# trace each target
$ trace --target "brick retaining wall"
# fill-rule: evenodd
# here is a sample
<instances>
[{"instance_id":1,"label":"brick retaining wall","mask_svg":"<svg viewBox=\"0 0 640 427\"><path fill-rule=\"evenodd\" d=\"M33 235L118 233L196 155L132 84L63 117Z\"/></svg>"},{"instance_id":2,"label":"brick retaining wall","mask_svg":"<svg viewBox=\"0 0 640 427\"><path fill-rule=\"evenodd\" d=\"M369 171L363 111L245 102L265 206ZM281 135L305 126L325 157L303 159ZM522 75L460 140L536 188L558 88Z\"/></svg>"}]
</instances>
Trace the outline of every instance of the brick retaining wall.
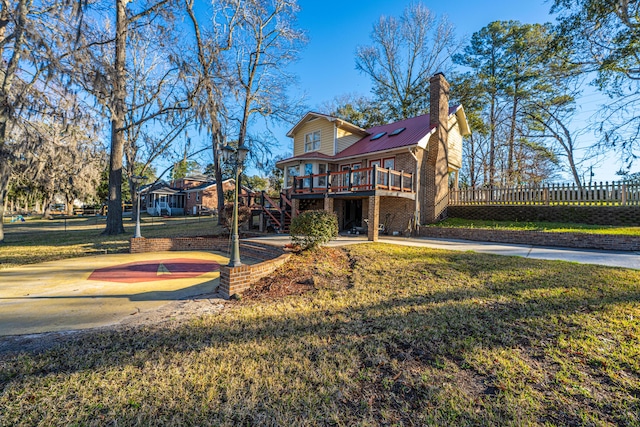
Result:
<instances>
[{"instance_id":1,"label":"brick retaining wall","mask_svg":"<svg viewBox=\"0 0 640 427\"><path fill-rule=\"evenodd\" d=\"M221 266L220 273L220 284L219 291L226 300L235 294L240 295L260 279L268 276L291 257L282 248L258 243L240 241L240 256L263 260L260 264L244 265L237 267ZM228 253L230 242L225 238L201 237L167 238L142 238L130 238L130 253L138 253L168 251L216 251Z\"/></svg>"},{"instance_id":2,"label":"brick retaining wall","mask_svg":"<svg viewBox=\"0 0 640 427\"><path fill-rule=\"evenodd\" d=\"M227 252L229 247L229 243L228 239L215 238L209 237L193 237L171 238L130 238L130 253L141 253L165 251L187 251L210 250Z\"/></svg>"},{"instance_id":3,"label":"brick retaining wall","mask_svg":"<svg viewBox=\"0 0 640 427\"><path fill-rule=\"evenodd\" d=\"M244 265L237 267L233 267L225 266L221 268L220 277L220 286L219 291L225 299L229 299L232 295L240 295L249 288L253 284L270 274L287 261L291 255L289 254L284 254L274 259L262 262L258 264L250 265Z\"/></svg>"},{"instance_id":4,"label":"brick retaining wall","mask_svg":"<svg viewBox=\"0 0 640 427\"><path fill-rule=\"evenodd\" d=\"M421 227L418 234L423 237L446 238L462 239L480 241L546 246L609 250L640 251L640 237L632 236L574 233L562 233L520 230L505 230L437 227Z\"/></svg>"},{"instance_id":5,"label":"brick retaining wall","mask_svg":"<svg viewBox=\"0 0 640 427\"><path fill-rule=\"evenodd\" d=\"M448 217L481 220L508 221L538 221L579 223L600 225L633 226L640 225L640 207L636 206L547 206L525 205L514 206L506 205L498 206L449 206L447 210Z\"/></svg>"}]
</instances>

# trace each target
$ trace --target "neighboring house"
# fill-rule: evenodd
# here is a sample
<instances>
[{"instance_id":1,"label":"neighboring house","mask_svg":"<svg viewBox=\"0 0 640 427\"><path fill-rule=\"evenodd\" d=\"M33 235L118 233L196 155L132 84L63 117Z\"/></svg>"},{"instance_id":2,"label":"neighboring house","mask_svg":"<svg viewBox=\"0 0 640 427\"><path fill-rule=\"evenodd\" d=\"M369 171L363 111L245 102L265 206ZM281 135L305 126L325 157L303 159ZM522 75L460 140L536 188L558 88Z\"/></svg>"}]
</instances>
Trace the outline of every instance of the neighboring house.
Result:
<instances>
[{"instance_id":1,"label":"neighboring house","mask_svg":"<svg viewBox=\"0 0 640 427\"><path fill-rule=\"evenodd\" d=\"M419 224L435 222L443 215L448 203L449 175L453 175L454 186L457 187L457 174L462 165L462 137L471 134L462 105L449 108L449 85L442 74L438 73L430 79L430 114L371 128L366 130L337 118L313 112L307 113L286 135L293 138L293 157L279 161L276 166L284 170L285 186L292 200L293 210L322 209L336 212L341 230L361 230L367 227L370 240L377 240L378 231L382 228L389 232L403 232Z\"/></svg>"},{"instance_id":2,"label":"neighboring house","mask_svg":"<svg viewBox=\"0 0 640 427\"><path fill-rule=\"evenodd\" d=\"M167 215L171 216L178 215L197 215L203 212L214 212L217 208L217 193L216 182L203 175L195 175L175 180L169 183L161 181L152 187L148 186L141 189L143 208L146 208L147 213L154 216ZM228 179L222 182L224 192L234 189L234 179Z\"/></svg>"}]
</instances>

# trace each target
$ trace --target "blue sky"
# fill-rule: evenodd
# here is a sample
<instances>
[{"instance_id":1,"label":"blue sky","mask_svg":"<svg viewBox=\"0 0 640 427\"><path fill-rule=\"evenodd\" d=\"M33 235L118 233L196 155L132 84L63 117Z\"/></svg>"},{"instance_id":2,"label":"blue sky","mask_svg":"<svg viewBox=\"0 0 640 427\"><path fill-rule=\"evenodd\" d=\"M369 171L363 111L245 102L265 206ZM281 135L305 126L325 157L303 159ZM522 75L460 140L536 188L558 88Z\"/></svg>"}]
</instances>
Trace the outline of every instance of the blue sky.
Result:
<instances>
[{"instance_id":1,"label":"blue sky","mask_svg":"<svg viewBox=\"0 0 640 427\"><path fill-rule=\"evenodd\" d=\"M299 0L298 26L306 31L308 43L301 53L299 61L289 68L298 78L298 86L290 88L291 97L304 97L309 110L316 110L324 103L340 95L351 93L369 95L371 85L368 77L356 71L354 57L357 46L370 44L370 35L373 25L381 15L399 16L411 0L373 0L365 1L333 0ZM515 20L525 23L536 23L553 22L555 18L548 13L551 5L548 1L540 0L494 0L489 2L466 0L451 2L423 0L425 5L440 16L444 14L455 27L457 36L465 40L493 20ZM587 87L584 99L579 102L583 111L574 118L573 128L582 129L588 124L597 108L604 98ZM620 178L615 175L620 166L615 162L616 156L612 154L604 160L584 164L586 170L592 164L595 181L616 180ZM274 149L274 154L290 154L292 150L292 140L285 136L291 125L283 125L274 129L280 147ZM592 132L586 132L580 138L581 146L591 145L595 140ZM570 175L566 174L562 181L571 182ZM247 172L251 174L261 173L250 168ZM589 178L585 172L584 178L587 182Z\"/></svg>"},{"instance_id":2,"label":"blue sky","mask_svg":"<svg viewBox=\"0 0 640 427\"><path fill-rule=\"evenodd\" d=\"M301 56L301 60L291 69L299 76L300 86L308 94L310 107L314 107L338 95L351 92L368 94L370 90L370 80L356 70L354 57L357 46L370 44L370 35L373 25L381 15L398 16L411 1L407 0L386 1L382 0L361 1L337 0L318 1L314 0L299 0L301 10L298 17L299 26L307 31L309 42ZM440 16L444 14L455 27L457 35L466 39L491 21L500 20L518 20L524 23L539 23L551 21L548 4L535 1L496 0L489 2L466 0L460 0L453 2L431 1L422 1L428 8Z\"/></svg>"}]
</instances>

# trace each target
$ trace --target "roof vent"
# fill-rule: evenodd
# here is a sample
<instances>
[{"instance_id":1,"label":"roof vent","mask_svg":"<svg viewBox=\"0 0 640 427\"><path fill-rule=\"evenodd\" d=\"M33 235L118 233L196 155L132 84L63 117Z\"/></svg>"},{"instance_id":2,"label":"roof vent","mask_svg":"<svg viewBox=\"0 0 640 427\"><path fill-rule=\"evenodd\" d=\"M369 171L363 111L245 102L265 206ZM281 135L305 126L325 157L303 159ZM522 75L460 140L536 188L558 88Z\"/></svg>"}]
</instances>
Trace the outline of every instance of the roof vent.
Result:
<instances>
[{"instance_id":1,"label":"roof vent","mask_svg":"<svg viewBox=\"0 0 640 427\"><path fill-rule=\"evenodd\" d=\"M403 132L403 131L407 129L404 127L402 127L395 130L391 133L390 132L389 136L394 136L399 134Z\"/></svg>"},{"instance_id":2,"label":"roof vent","mask_svg":"<svg viewBox=\"0 0 640 427\"><path fill-rule=\"evenodd\" d=\"M374 135L374 136L370 138L370 141L373 141L378 139L382 137L387 133L385 132L381 132Z\"/></svg>"}]
</instances>

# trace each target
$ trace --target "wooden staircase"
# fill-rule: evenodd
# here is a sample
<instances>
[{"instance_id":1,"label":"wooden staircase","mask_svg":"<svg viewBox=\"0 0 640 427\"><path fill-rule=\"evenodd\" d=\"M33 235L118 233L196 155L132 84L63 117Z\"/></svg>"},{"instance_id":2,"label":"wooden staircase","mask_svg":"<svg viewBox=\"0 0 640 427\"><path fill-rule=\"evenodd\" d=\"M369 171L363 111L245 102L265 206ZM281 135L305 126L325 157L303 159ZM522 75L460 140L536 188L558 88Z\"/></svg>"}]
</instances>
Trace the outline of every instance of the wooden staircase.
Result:
<instances>
[{"instance_id":1,"label":"wooden staircase","mask_svg":"<svg viewBox=\"0 0 640 427\"><path fill-rule=\"evenodd\" d=\"M280 198L276 201L271 198L263 191L261 194L261 207L266 221L267 229L270 225L278 234L283 233L288 233L292 218L292 212L293 206L290 200L285 193L280 193Z\"/></svg>"}]
</instances>

